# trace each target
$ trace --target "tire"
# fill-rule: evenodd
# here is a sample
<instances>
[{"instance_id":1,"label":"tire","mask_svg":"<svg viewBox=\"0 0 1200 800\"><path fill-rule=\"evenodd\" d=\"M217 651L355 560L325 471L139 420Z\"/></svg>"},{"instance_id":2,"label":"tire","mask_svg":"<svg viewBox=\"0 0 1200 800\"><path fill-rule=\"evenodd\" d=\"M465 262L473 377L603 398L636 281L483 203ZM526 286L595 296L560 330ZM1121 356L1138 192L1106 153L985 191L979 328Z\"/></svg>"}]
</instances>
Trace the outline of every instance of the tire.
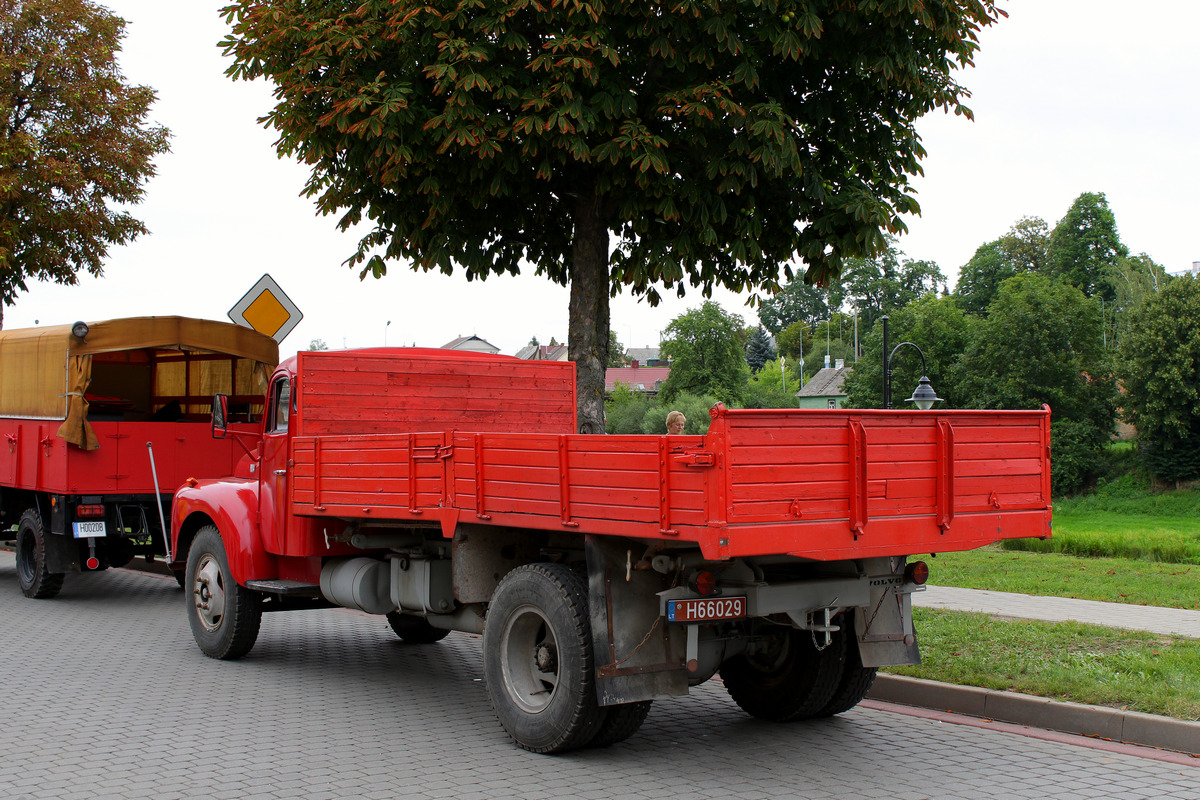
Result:
<instances>
[{"instance_id":1,"label":"tire","mask_svg":"<svg viewBox=\"0 0 1200 800\"><path fill-rule=\"evenodd\" d=\"M601 749L624 741L638 731L647 716L653 701L642 701L605 707L601 709L603 719L597 732L587 746Z\"/></svg>"},{"instance_id":2,"label":"tire","mask_svg":"<svg viewBox=\"0 0 1200 800\"><path fill-rule=\"evenodd\" d=\"M16 564L19 586L26 597L37 599L46 599L55 597L61 590L64 579L64 573L53 573L48 570L46 560L47 541L40 514L35 508L24 511L19 521L16 543Z\"/></svg>"},{"instance_id":3,"label":"tire","mask_svg":"<svg viewBox=\"0 0 1200 800\"><path fill-rule=\"evenodd\" d=\"M846 652L842 675L832 698L815 716L828 717L853 709L866 695L877 677L877 669L864 667L862 663L852 614L847 613L841 623L846 641Z\"/></svg>"},{"instance_id":4,"label":"tire","mask_svg":"<svg viewBox=\"0 0 1200 800\"><path fill-rule=\"evenodd\" d=\"M843 677L845 657L845 637L835 634L828 646L818 651L811 631L789 629L784 634L775 637L759 652L735 656L721 665L720 673L729 694L742 709L752 716L770 721L787 722L810 718L819 715L832 701Z\"/></svg>"},{"instance_id":5,"label":"tire","mask_svg":"<svg viewBox=\"0 0 1200 800\"><path fill-rule=\"evenodd\" d=\"M242 657L253 647L259 631L262 611L260 595L239 585L232 578L225 549L217 528L209 525L198 532L188 554L185 589L189 623L195 640L204 654L214 659L233 660Z\"/></svg>"},{"instance_id":6,"label":"tire","mask_svg":"<svg viewBox=\"0 0 1200 800\"><path fill-rule=\"evenodd\" d=\"M399 638L408 643L415 644L429 644L437 642L445 638L451 631L433 627L425 618L396 611L386 614L387 620L392 629Z\"/></svg>"},{"instance_id":7,"label":"tire","mask_svg":"<svg viewBox=\"0 0 1200 800\"><path fill-rule=\"evenodd\" d=\"M522 748L539 753L557 753L585 746L594 739L604 719L595 696L592 647L586 583L579 574L562 564L533 564L517 568L506 575L499 584L488 609L483 639L484 671L487 688L495 714L512 739Z\"/></svg>"}]
</instances>

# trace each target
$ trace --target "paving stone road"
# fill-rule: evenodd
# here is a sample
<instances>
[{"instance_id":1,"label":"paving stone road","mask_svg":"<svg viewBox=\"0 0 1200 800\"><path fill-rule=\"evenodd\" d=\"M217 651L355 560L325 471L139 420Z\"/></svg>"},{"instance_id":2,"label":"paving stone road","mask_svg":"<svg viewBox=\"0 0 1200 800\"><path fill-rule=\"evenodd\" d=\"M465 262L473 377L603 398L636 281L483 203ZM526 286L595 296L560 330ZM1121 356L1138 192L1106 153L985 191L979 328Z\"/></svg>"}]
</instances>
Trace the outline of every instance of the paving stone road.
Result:
<instances>
[{"instance_id":1,"label":"paving stone road","mask_svg":"<svg viewBox=\"0 0 1200 800\"><path fill-rule=\"evenodd\" d=\"M5 677L7 699L0 712L0 797L27 800L188 799L263 800L346 798L580 798L671 798L675 800L734 798L1032 799L1177 798L1200 800L1200 766L1145 758L1135 749L1117 752L862 707L837 718L793 725L766 724L743 715L714 680L686 698L656 703L643 729L622 745L552 757L532 755L513 746L490 712L482 679L478 637L454 634L437 645L409 646L395 638L384 620L338 609L266 615L256 649L238 663L206 659L194 645L185 620L183 595L171 578L123 570L69 577L59 599L27 601L17 588L12 552L0 552L0 670Z\"/></svg>"}]
</instances>

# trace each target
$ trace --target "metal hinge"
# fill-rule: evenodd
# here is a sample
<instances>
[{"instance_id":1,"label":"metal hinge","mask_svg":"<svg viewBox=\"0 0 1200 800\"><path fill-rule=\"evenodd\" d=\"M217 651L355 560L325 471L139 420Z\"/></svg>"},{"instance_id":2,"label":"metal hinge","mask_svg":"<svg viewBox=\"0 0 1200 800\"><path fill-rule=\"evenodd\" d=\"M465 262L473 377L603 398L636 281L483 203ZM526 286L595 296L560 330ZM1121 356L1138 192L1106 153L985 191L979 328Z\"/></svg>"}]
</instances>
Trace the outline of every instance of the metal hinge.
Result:
<instances>
[{"instance_id":1,"label":"metal hinge","mask_svg":"<svg viewBox=\"0 0 1200 800\"><path fill-rule=\"evenodd\" d=\"M716 460L714 453L706 451L699 451L675 456L674 461L688 467L711 467L715 466Z\"/></svg>"}]
</instances>

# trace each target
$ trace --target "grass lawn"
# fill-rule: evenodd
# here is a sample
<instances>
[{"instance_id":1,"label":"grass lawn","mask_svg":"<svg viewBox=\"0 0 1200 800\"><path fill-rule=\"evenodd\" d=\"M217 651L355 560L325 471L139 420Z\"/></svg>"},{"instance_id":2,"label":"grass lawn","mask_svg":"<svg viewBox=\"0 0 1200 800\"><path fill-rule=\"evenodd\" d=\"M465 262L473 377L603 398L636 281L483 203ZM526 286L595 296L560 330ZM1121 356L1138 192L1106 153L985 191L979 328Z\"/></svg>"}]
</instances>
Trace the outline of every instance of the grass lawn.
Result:
<instances>
[{"instance_id":1,"label":"grass lawn","mask_svg":"<svg viewBox=\"0 0 1200 800\"><path fill-rule=\"evenodd\" d=\"M1072 623L996 620L986 615L915 608L914 613L924 663L916 667L886 667L885 672L999 690L1010 690L1045 697L1169 716L1186 720L1200 720L1200 641Z\"/></svg>"},{"instance_id":2,"label":"grass lawn","mask_svg":"<svg viewBox=\"0 0 1200 800\"><path fill-rule=\"evenodd\" d=\"M935 557L915 556L926 561L930 568L929 584L1113 602L1191 609L1200 608L1200 565L1137 561L1120 558L1085 558L1061 554L1014 551L991 546L979 550L939 554Z\"/></svg>"}]
</instances>

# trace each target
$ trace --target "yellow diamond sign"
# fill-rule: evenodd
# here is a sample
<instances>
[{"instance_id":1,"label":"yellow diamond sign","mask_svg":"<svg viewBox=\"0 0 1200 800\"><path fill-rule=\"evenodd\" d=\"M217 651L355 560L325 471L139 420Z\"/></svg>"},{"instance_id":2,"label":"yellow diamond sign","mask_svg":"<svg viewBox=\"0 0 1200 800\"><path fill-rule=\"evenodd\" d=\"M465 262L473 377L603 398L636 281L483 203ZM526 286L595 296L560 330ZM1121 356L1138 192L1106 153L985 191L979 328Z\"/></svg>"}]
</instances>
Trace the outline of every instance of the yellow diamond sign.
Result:
<instances>
[{"instance_id":1,"label":"yellow diamond sign","mask_svg":"<svg viewBox=\"0 0 1200 800\"><path fill-rule=\"evenodd\" d=\"M303 316L297 307L269 275L264 275L246 295L227 314L234 322L274 338L277 342L281 342L299 322Z\"/></svg>"}]
</instances>

